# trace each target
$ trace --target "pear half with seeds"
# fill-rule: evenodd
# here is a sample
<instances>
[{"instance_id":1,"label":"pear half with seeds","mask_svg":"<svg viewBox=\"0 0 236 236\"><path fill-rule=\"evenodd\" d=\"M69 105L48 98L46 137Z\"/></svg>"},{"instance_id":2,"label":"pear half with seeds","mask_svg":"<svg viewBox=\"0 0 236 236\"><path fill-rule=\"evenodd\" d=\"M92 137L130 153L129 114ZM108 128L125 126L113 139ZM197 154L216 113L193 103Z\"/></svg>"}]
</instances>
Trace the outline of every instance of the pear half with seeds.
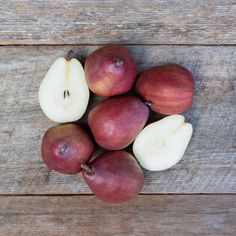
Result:
<instances>
[{"instance_id":1,"label":"pear half with seeds","mask_svg":"<svg viewBox=\"0 0 236 236\"><path fill-rule=\"evenodd\" d=\"M89 91L86 80L84 70L81 64L77 59L73 58L65 58L61 57L56 60L52 65L47 73L40 86L38 96L40 105L43 111L48 118L53 121L58 123L62 123L75 121L81 118L85 112L88 104L89 98Z\"/></svg>"},{"instance_id":2,"label":"pear half with seeds","mask_svg":"<svg viewBox=\"0 0 236 236\"><path fill-rule=\"evenodd\" d=\"M152 123L145 127L137 137L133 145L133 151L135 156L139 162L141 166L148 170L154 171L158 171L165 170L172 167L179 162L182 158L191 138L193 130L191 123L186 123L184 116L180 115L171 115L160 120L156 122Z\"/></svg>"}]
</instances>

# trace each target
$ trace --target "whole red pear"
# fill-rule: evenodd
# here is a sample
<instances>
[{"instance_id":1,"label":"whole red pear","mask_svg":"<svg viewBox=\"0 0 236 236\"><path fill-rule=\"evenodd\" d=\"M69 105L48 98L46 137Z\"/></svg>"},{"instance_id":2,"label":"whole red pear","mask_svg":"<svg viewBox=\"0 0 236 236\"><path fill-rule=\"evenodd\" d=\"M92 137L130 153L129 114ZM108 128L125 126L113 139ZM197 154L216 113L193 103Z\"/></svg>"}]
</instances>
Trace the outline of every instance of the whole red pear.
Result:
<instances>
[{"instance_id":1,"label":"whole red pear","mask_svg":"<svg viewBox=\"0 0 236 236\"><path fill-rule=\"evenodd\" d=\"M108 45L98 49L88 56L85 62L85 73L87 82L89 87L96 95L103 96L111 96L121 94L126 92L130 90L134 83L137 73L135 60L127 48L121 45Z\"/></svg>"},{"instance_id":2,"label":"whole red pear","mask_svg":"<svg viewBox=\"0 0 236 236\"><path fill-rule=\"evenodd\" d=\"M140 74L137 80L136 85L136 90L141 97L145 100L149 102L152 110L158 112L162 114L169 115L181 113L187 110L191 107L193 98L194 88L194 81L193 76L190 71L183 67L179 65L175 64L164 64L166 65L155 66L148 69Z\"/></svg>"},{"instance_id":3,"label":"whole red pear","mask_svg":"<svg viewBox=\"0 0 236 236\"><path fill-rule=\"evenodd\" d=\"M147 121L149 113L149 109L139 98L132 96L119 96L115 97L109 98L101 102L91 110L88 116L88 121L90 128L97 143L102 147L109 150L119 150L124 148L130 144L136 137L140 133Z\"/></svg>"},{"instance_id":4,"label":"whole red pear","mask_svg":"<svg viewBox=\"0 0 236 236\"><path fill-rule=\"evenodd\" d=\"M41 152L44 163L51 169L61 173L69 174L73 174L81 172L81 164L86 163L92 155L94 149L94 145L87 134L80 126L73 124L68 124L64 125L59 125L49 128L45 133L42 140Z\"/></svg>"},{"instance_id":5,"label":"whole red pear","mask_svg":"<svg viewBox=\"0 0 236 236\"><path fill-rule=\"evenodd\" d=\"M126 201L137 196L140 192L143 186L144 180L143 173L140 167L134 157L130 154L124 151L112 151L103 154L93 161L86 165L82 165L83 169L82 174L86 182L91 189L94 194L101 200L105 202L112 203L118 203Z\"/></svg>"}]
</instances>

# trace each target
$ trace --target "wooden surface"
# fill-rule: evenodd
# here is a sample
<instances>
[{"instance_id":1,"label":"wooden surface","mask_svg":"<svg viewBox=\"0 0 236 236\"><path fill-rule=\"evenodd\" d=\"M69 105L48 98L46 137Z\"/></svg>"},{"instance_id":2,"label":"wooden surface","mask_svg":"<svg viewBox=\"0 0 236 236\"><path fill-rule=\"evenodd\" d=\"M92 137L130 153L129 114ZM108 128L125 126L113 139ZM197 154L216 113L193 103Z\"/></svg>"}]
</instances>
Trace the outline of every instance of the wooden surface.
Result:
<instances>
[{"instance_id":1,"label":"wooden surface","mask_svg":"<svg viewBox=\"0 0 236 236\"><path fill-rule=\"evenodd\" d=\"M35 235L40 236L63 236L68 235L73 236L102 235L135 235L139 236L176 235L186 236L193 235L210 235L214 236L219 235L235 235L236 229L235 219L236 217L235 196L184 196L174 195L170 196L160 195L154 196L141 196L127 203L116 205L110 205L102 203L92 196L60 196L54 197L50 196L12 197L0 197L0 236L10 235L21 236Z\"/></svg>"},{"instance_id":2,"label":"wooden surface","mask_svg":"<svg viewBox=\"0 0 236 236\"><path fill-rule=\"evenodd\" d=\"M0 130L0 236L59 235L141 235L178 235L236 235L236 49L236 2L232 0L197 1L193 0L177 1L168 0L148 1L75 1L15 0L4 2L0 0ZM141 195L132 201L119 205L107 205L96 199L83 181L80 174L71 176L60 174L49 170L42 162L40 152L41 137L45 130L55 124L46 118L39 107L37 95L39 85L52 62L59 57L67 55L69 50L73 49L76 56L82 61L102 43L125 43L137 60L139 72L153 65L172 62L185 66L195 75L196 87L193 108L184 114L194 127L193 137L182 161L168 171L160 172L145 172L145 184ZM88 109L99 101L93 95ZM149 122L159 119L160 115L152 114ZM79 122L86 128L86 114Z\"/></svg>"},{"instance_id":3,"label":"wooden surface","mask_svg":"<svg viewBox=\"0 0 236 236\"><path fill-rule=\"evenodd\" d=\"M235 163L236 153L236 92L235 88L236 64L236 47L182 46L131 46L130 49L138 62L139 71L155 64L174 62L184 65L193 72L196 82L196 89L193 108L186 113L187 119L193 124L194 130L193 137L183 161L168 171L162 172L145 172L145 185L142 193L236 193L236 167ZM0 73L1 82L0 93L1 124L0 129L0 145L2 149L0 163L0 193L5 194L33 194L91 193L80 175L72 176L66 176L48 170L42 163L40 152L41 136L45 130L54 124L47 119L39 107L37 93L39 85L50 65L57 57L66 55L69 50L73 49L77 54L79 58L84 58L97 47L83 46L79 47L63 46L17 47L13 46L0 48ZM153 115L152 120L156 120L157 116ZM11 69L6 71L5 67Z\"/></svg>"},{"instance_id":4,"label":"wooden surface","mask_svg":"<svg viewBox=\"0 0 236 236\"><path fill-rule=\"evenodd\" d=\"M135 44L225 44L236 44L236 23L235 19L236 11L236 5L235 0L229 0L225 1L221 0L156 0L152 1L144 0L123 1L117 0L96 1L96 0L71 1L59 0L55 1L47 0L37 0L33 1L29 0L21 1L17 0L5 1L2 0L0 15L1 28L0 37L0 44L96 44L116 42Z\"/></svg>"}]
</instances>

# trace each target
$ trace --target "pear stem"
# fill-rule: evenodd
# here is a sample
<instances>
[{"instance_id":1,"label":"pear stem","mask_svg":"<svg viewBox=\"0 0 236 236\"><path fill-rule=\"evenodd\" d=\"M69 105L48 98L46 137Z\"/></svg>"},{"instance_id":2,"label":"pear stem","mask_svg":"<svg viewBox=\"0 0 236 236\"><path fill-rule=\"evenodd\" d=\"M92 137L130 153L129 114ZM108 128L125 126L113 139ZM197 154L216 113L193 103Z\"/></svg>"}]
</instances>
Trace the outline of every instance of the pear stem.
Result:
<instances>
[{"instance_id":1,"label":"pear stem","mask_svg":"<svg viewBox=\"0 0 236 236\"><path fill-rule=\"evenodd\" d=\"M66 58L67 61L69 61L73 58L72 53L73 55L73 50L70 50Z\"/></svg>"},{"instance_id":2,"label":"pear stem","mask_svg":"<svg viewBox=\"0 0 236 236\"><path fill-rule=\"evenodd\" d=\"M68 146L65 144L63 144L60 148L59 152L62 156L63 155L66 153Z\"/></svg>"},{"instance_id":3,"label":"pear stem","mask_svg":"<svg viewBox=\"0 0 236 236\"><path fill-rule=\"evenodd\" d=\"M152 103L149 101L147 101L143 103L145 104L145 105L149 107L151 107Z\"/></svg>"},{"instance_id":4,"label":"pear stem","mask_svg":"<svg viewBox=\"0 0 236 236\"><path fill-rule=\"evenodd\" d=\"M90 175L94 174L94 170L93 172L92 168L85 164L81 164L81 168L84 170Z\"/></svg>"},{"instance_id":5,"label":"pear stem","mask_svg":"<svg viewBox=\"0 0 236 236\"><path fill-rule=\"evenodd\" d=\"M123 65L124 61L123 60L119 58L115 58L113 63L114 63L116 67L119 67Z\"/></svg>"}]
</instances>

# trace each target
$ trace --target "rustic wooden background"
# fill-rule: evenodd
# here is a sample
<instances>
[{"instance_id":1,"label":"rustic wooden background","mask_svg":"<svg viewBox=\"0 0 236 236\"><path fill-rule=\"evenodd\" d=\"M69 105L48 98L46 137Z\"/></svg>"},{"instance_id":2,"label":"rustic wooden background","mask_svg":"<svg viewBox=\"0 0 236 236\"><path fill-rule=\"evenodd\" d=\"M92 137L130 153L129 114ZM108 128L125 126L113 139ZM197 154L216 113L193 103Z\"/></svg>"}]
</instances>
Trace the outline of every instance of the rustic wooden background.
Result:
<instances>
[{"instance_id":1,"label":"rustic wooden background","mask_svg":"<svg viewBox=\"0 0 236 236\"><path fill-rule=\"evenodd\" d=\"M173 235L236 235L236 0L189 0L121 1L115 0L97 1L93 0L85 1L46 0L26 1L16 0L0 1L0 167L0 235L40 235L56 236L65 235L138 235L142 236ZM153 65L170 62L178 63L187 67L194 75L196 82L196 89L193 107L185 115L194 127L193 137L183 160L170 170L163 172L145 172L145 185L139 197L124 204L116 205L105 204L96 199L85 184L80 175L66 176L49 170L43 165L40 154L41 136L46 129L54 124L45 117L38 104L37 93L39 85L50 65L56 58L66 55L70 49L74 50L81 61L99 46L107 43L117 43L126 44L136 58L139 71Z\"/></svg>"}]
</instances>

